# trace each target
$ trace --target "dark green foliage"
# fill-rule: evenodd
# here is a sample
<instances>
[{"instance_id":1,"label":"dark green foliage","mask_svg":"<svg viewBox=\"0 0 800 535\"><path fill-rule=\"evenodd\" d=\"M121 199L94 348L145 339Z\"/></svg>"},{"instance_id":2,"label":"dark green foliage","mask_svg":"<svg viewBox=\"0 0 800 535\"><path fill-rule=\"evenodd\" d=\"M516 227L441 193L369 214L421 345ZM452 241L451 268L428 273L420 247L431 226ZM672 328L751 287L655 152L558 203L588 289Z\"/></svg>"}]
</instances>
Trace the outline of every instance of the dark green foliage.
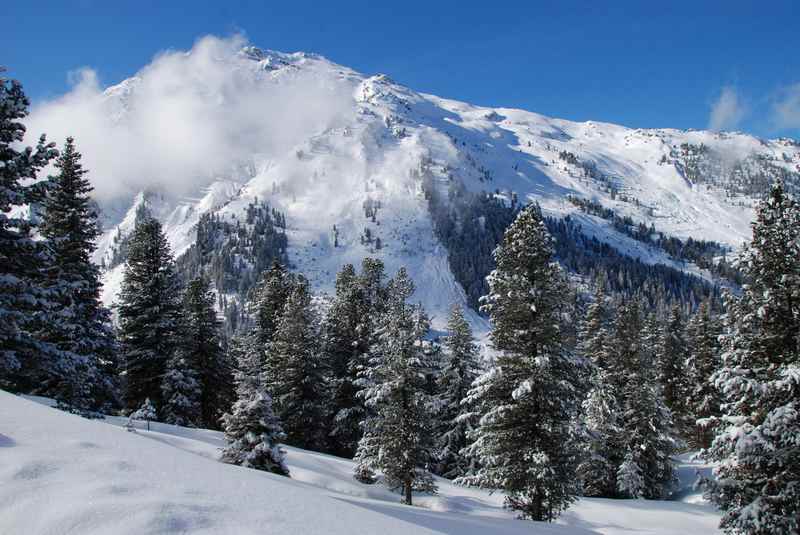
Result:
<instances>
[{"instance_id":1,"label":"dark green foliage","mask_svg":"<svg viewBox=\"0 0 800 535\"><path fill-rule=\"evenodd\" d=\"M162 404L161 386L167 361L179 346L181 334L181 289L171 252L159 222L154 219L147 219L136 227L131 237L128 257L118 304L120 342L122 346L125 385L124 402L126 409L136 409L148 397L160 411Z\"/></svg>"},{"instance_id":2,"label":"dark green foliage","mask_svg":"<svg viewBox=\"0 0 800 535\"><path fill-rule=\"evenodd\" d=\"M585 368L583 360L566 352L561 339L561 317L567 286L565 277L553 258L553 245L537 205L532 205L523 210L507 231L495 254L497 268L489 277L490 292L484 306L494 324L490 339L499 353L495 365L475 382L468 397L481 416L480 424L470 437L473 442L466 451L478 459L480 466L475 474L460 479L463 483L501 489L506 493L506 504L525 518L552 521L572 503L580 490L576 472L580 455L577 433L573 423L578 414L580 400L584 394Z\"/></svg>"},{"instance_id":3,"label":"dark green foliage","mask_svg":"<svg viewBox=\"0 0 800 535\"><path fill-rule=\"evenodd\" d=\"M51 386L51 395L78 411L97 410L109 410L118 405L119 401L116 380L117 367L116 358L117 347L111 325L110 312L100 304L101 284L99 270L92 262L91 258L99 232L96 213L90 197L92 189L81 163L81 154L77 151L72 138L67 138L66 144L55 165L59 172L51 180L51 187L45 200L41 233L49 242L53 252L53 261L55 266L49 284L58 297L59 320L45 327L45 338L62 350L76 355L76 370Z\"/></svg>"},{"instance_id":4,"label":"dark green foliage","mask_svg":"<svg viewBox=\"0 0 800 535\"><path fill-rule=\"evenodd\" d=\"M725 511L720 527L729 533L767 534L780 533L795 534L800 532L800 376L800 220L800 206L787 192L780 181L775 184L766 200L757 209L752 242L742 254L741 265L748 281L740 297L728 295L725 333L722 337L722 364L711 379L722 395L721 417L716 420L716 435L710 448L704 452L707 458L718 463L715 469L716 480L707 482L708 495Z\"/></svg>"},{"instance_id":5,"label":"dark green foliage","mask_svg":"<svg viewBox=\"0 0 800 535\"><path fill-rule=\"evenodd\" d=\"M686 366L686 360L688 356L688 347L684 332L685 328L683 316L679 306L674 304L668 317L662 326L655 326L659 333L656 343L655 357L657 366L658 380L661 386L664 403L674 416L676 426L681 433L685 434L690 423L686 419L689 389L688 384L689 376Z\"/></svg>"},{"instance_id":6,"label":"dark green foliage","mask_svg":"<svg viewBox=\"0 0 800 535\"><path fill-rule=\"evenodd\" d=\"M432 367L424 338L429 330L429 321L422 310L407 303L414 290L412 282L402 267L389 284L385 313L379 319L376 342L371 349L368 365L360 371L360 379L364 389L359 393L370 411L364 421L364 434L358 445L356 475L360 480L371 479L375 471L381 471L388 487L402 489L403 503L412 505L412 490L432 492L437 489L426 467L434 459L433 414L433 401L427 391L427 379Z\"/></svg>"},{"instance_id":7,"label":"dark green foliage","mask_svg":"<svg viewBox=\"0 0 800 535\"><path fill-rule=\"evenodd\" d=\"M66 355L52 344L42 341L41 330L52 322L57 305L52 290L48 289L48 277L52 275L53 257L47 243L34 240L36 218L26 217L25 205L34 207L43 200L49 182L36 182L39 171L58 155L53 143L46 143L44 135L40 137L35 148L28 146L18 151L17 144L22 142L26 130L20 121L27 116L29 103L18 81L8 81L0 72L0 387L19 392L33 392L54 382L67 378L73 369L74 359L72 355Z\"/></svg>"},{"instance_id":8,"label":"dark green foliage","mask_svg":"<svg viewBox=\"0 0 800 535\"><path fill-rule=\"evenodd\" d=\"M721 395L717 387L712 383L711 378L720 366L719 344L718 338L721 333L721 327L708 302L703 302L687 324L686 335L689 353L686 363L689 386L687 396L687 416L690 424L687 435L687 439L693 448L708 448L713 438L713 431L711 427L714 418L720 416Z\"/></svg>"}]
</instances>

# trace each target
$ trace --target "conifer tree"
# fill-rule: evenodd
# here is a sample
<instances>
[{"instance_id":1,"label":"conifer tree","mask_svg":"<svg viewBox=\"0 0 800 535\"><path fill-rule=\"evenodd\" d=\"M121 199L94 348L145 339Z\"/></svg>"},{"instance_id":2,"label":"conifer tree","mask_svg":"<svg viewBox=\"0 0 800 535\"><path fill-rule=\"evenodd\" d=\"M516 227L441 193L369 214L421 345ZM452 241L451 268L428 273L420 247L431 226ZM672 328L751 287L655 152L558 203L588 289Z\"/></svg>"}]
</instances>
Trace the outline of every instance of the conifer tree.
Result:
<instances>
[{"instance_id":1,"label":"conifer tree","mask_svg":"<svg viewBox=\"0 0 800 535\"><path fill-rule=\"evenodd\" d=\"M689 441L694 448L708 448L713 438L713 419L720 416L721 394L710 379L720 366L718 337L721 333L719 324L711 309L710 301L706 300L700 306L687 324L687 341L689 348L689 354L686 365L690 382L690 389L688 398L688 412L690 423Z\"/></svg>"},{"instance_id":2,"label":"conifer tree","mask_svg":"<svg viewBox=\"0 0 800 535\"><path fill-rule=\"evenodd\" d=\"M462 451L467 445L467 435L476 425L474 413L465 401L472 384L480 374L479 349L473 338L472 332L460 306L456 305L452 307L447 326L448 334L444 342L445 354L444 363L437 382L438 397L441 407L439 418L442 422L439 439L437 469L440 474L450 479L467 475L474 466L474 461Z\"/></svg>"},{"instance_id":3,"label":"conifer tree","mask_svg":"<svg viewBox=\"0 0 800 535\"><path fill-rule=\"evenodd\" d=\"M187 427L197 427L202 422L200 405L201 387L197 378L198 374L188 356L182 351L176 351L168 361L162 384L163 403L162 412L162 420L166 423Z\"/></svg>"},{"instance_id":4,"label":"conifer tree","mask_svg":"<svg viewBox=\"0 0 800 535\"><path fill-rule=\"evenodd\" d=\"M330 370L331 411L333 416L332 428L330 434L332 453L349 458L354 455L361 433L359 424L363 417L363 402L357 398L357 370L368 349L369 336L366 332L367 304L357 273L352 265L348 264L337 274L336 285L336 292L323 325L323 351Z\"/></svg>"},{"instance_id":5,"label":"conifer tree","mask_svg":"<svg viewBox=\"0 0 800 535\"><path fill-rule=\"evenodd\" d=\"M223 415L222 420L227 445L223 450L221 457L223 462L266 471L281 475L288 476L289 472L284 459L285 455L278 443L285 437L279 420L273 411L271 398L266 392L254 372L260 368L260 357L254 351L257 346L252 340L248 342L247 338L239 338L235 345L235 352L239 359L236 363L237 371L235 376L237 400L233 405L230 412Z\"/></svg>"},{"instance_id":6,"label":"conifer tree","mask_svg":"<svg viewBox=\"0 0 800 535\"><path fill-rule=\"evenodd\" d=\"M270 368L264 377L264 385L273 398L276 412L287 435L287 443L298 447L320 451L324 450L327 443L326 394L326 373L319 349L317 327L307 280L301 276L297 276L277 325L269 351Z\"/></svg>"},{"instance_id":7,"label":"conifer tree","mask_svg":"<svg viewBox=\"0 0 800 535\"><path fill-rule=\"evenodd\" d=\"M546 229L538 205L531 205L522 210L507 232L494 254L497 267L488 278L490 290L485 306L493 325L491 341L500 353L494 366L476 381L467 400L475 404L482 415L478 427L471 435L472 443L466 452L479 458L480 467L475 474L459 479L465 483L501 489L506 493L506 504L524 518L552 521L575 500L579 491L576 470L580 455L577 433L574 424L584 392L584 360L566 352L562 344L560 322L566 281L559 266L553 260L553 242Z\"/></svg>"},{"instance_id":8,"label":"conifer tree","mask_svg":"<svg viewBox=\"0 0 800 535\"><path fill-rule=\"evenodd\" d=\"M95 241L100 233L97 222L97 214L90 197L92 189L81 163L81 155L76 149L73 138L67 138L65 146L55 163L59 173L51 179L51 185L44 203L45 210L41 230L43 236L48 240L53 251L53 260L56 268L49 283L58 296L59 310L59 321L47 326L45 337L60 349L78 355L80 364L72 375L64 378L59 387L57 397L62 401L79 410L96 409L110 409L119 402L115 378L117 346L111 326L110 312L100 303L101 282L98 268L92 263L91 256L95 249Z\"/></svg>"},{"instance_id":9,"label":"conifer tree","mask_svg":"<svg viewBox=\"0 0 800 535\"><path fill-rule=\"evenodd\" d=\"M252 292L251 302L255 318L255 329L256 339L265 352L272 340L292 287L292 276L281 264L276 261L269 270L265 272L261 279Z\"/></svg>"},{"instance_id":10,"label":"conifer tree","mask_svg":"<svg viewBox=\"0 0 800 535\"><path fill-rule=\"evenodd\" d=\"M747 281L739 298L730 294L726 298L727 315L722 343L722 366L711 378L723 397L721 418L717 419L717 433L710 448L704 452L707 458L718 463L714 470L716 480L707 482L708 495L725 511L720 526L728 533L768 534L779 533L800 533L800 391L800 263L800 208L779 180L756 210L752 243L744 250L739 264Z\"/></svg>"},{"instance_id":11,"label":"conifer tree","mask_svg":"<svg viewBox=\"0 0 800 535\"><path fill-rule=\"evenodd\" d=\"M148 432L150 429L150 422L156 420L157 418L156 410L149 398L146 398L140 407L131 413L129 417L129 422L136 420L145 421Z\"/></svg>"},{"instance_id":12,"label":"conifer tree","mask_svg":"<svg viewBox=\"0 0 800 535\"><path fill-rule=\"evenodd\" d=\"M436 487L426 467L433 459L434 442L431 429L433 406L431 397L426 391L426 378L430 365L426 358L426 344L424 338L430 326L422 310L407 303L414 290L413 284L402 267L388 286L387 310L380 318L376 344L371 350L369 365L361 370L361 381L365 387L360 393L370 411L364 422L364 434L359 443L356 459L356 478L381 471L388 487L401 489L403 504L412 505L412 491L434 492Z\"/></svg>"},{"instance_id":13,"label":"conifer tree","mask_svg":"<svg viewBox=\"0 0 800 535\"><path fill-rule=\"evenodd\" d=\"M684 433L689 424L685 415L687 411L686 403L687 389L687 372L685 364L688 353L687 343L685 339L685 329L683 316L679 305L675 303L670 310L669 317L664 325L660 330L660 335L657 341L657 350L656 355L658 371L658 380L661 384L664 402L675 417L679 430Z\"/></svg>"},{"instance_id":14,"label":"conifer tree","mask_svg":"<svg viewBox=\"0 0 800 535\"><path fill-rule=\"evenodd\" d=\"M148 217L137 225L130 238L128 259L125 268L118 306L120 339L123 353L125 380L125 406L129 409L135 409L148 397L159 411L162 406L162 394L161 387L167 361L178 348L181 332L181 290L169 246L157 220Z\"/></svg>"},{"instance_id":15,"label":"conifer tree","mask_svg":"<svg viewBox=\"0 0 800 535\"><path fill-rule=\"evenodd\" d=\"M36 220L26 216L25 206L35 206L42 201L49 183L45 181L37 181L38 173L58 154L53 143L47 143L44 134L40 137L36 146L18 150L17 145L23 141L26 127L19 121L27 117L29 102L18 81L5 79L0 69L0 387L19 392L36 392L56 378L68 377L72 370L72 355L66 355L54 345L43 340L41 334L42 328L51 322L57 305L53 291L47 288L48 266L52 266L53 258L47 242L35 240Z\"/></svg>"},{"instance_id":16,"label":"conifer tree","mask_svg":"<svg viewBox=\"0 0 800 535\"><path fill-rule=\"evenodd\" d=\"M579 331L579 349L585 358L592 363L592 373L589 393L583 403L584 423L586 428L585 455L578 468L578 474L582 484L582 495L587 496L615 496L617 486L617 472L620 461L619 441L620 431L618 394L609 371L609 350L608 313L605 294L598 288Z\"/></svg>"},{"instance_id":17,"label":"conifer tree","mask_svg":"<svg viewBox=\"0 0 800 535\"><path fill-rule=\"evenodd\" d=\"M229 409L233 395L231 369L220 342L220 333L221 323L214 308L215 297L209 279L202 273L188 283L183 301L182 340L178 350L187 366L193 369L197 383L200 412L200 421L205 428L218 428L220 417Z\"/></svg>"}]
</instances>

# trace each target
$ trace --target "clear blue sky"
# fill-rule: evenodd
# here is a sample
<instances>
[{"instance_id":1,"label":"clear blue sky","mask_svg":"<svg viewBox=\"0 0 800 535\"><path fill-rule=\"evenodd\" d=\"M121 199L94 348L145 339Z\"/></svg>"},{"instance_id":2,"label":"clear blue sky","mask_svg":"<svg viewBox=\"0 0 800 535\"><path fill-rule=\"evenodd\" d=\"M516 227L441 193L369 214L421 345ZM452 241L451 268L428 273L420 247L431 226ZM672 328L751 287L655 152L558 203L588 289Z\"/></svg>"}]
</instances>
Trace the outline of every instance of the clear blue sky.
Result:
<instances>
[{"instance_id":1,"label":"clear blue sky","mask_svg":"<svg viewBox=\"0 0 800 535\"><path fill-rule=\"evenodd\" d=\"M242 31L255 46L279 50L315 52L367 74L383 72L414 89L479 104L524 108L557 117L614 122L636 127L706 128L710 111L725 86L730 89L721 124L764 136L800 136L800 84L800 43L800 5L797 1L589 2L417 1L374 2L162 1L16 1L5 2L0 14L3 30L0 60L24 84L34 101L66 91L68 71L85 66L96 68L104 85L115 83L131 75L163 49L188 49L197 38L206 34L227 35ZM772 112L782 102L785 122L776 125Z\"/></svg>"}]
</instances>

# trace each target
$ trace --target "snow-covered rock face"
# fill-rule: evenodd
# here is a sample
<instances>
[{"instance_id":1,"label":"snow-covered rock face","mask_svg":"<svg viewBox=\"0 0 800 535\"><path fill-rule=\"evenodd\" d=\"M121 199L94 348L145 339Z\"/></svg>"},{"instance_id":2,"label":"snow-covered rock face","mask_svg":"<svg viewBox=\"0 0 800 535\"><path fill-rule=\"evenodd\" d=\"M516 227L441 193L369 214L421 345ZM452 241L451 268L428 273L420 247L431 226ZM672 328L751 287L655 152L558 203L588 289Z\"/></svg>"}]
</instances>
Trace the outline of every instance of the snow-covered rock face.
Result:
<instances>
[{"instance_id":1,"label":"snow-covered rock face","mask_svg":"<svg viewBox=\"0 0 800 535\"><path fill-rule=\"evenodd\" d=\"M598 122L575 123L521 110L480 107L415 92L382 75L367 77L313 54L270 52L236 42L202 40L189 52L163 55L132 78L99 94L108 124L98 120L114 141L148 140L139 149L133 148L135 159L147 159L132 180L128 158L114 147L100 159L93 160L95 131L74 133L96 180L115 183L114 190L97 183L107 220L97 259L109 259L115 235L129 233L142 189L158 198L157 212L177 256L194 241L194 226L202 213L215 212L229 219L239 215L255 197L286 213L290 262L310 278L316 290L331 291L337 270L346 262L358 263L366 255L382 258L389 274L406 265L417 286L417 297L432 314L434 326L441 326L452 303L465 303L464 293L448 268L447 253L435 237L419 177L420 162L427 161L441 189L456 181L472 191L496 191L501 197L537 200L548 214L575 214L588 232L645 261L669 263L667 259L612 230L605 221L578 213L566 195L591 199L669 235L717 241L735 248L748 238L753 196L726 194L725 180L742 172L742 159L792 174L800 171L800 146L789 140L763 141L744 134L694 131L632 129ZM719 181L699 183L692 175L691 158L694 150L712 156ZM119 269L108 271L105 301L112 302L120 279ZM65 114L78 97L51 104ZM374 222L365 214L365 205L379 206ZM33 114L44 123L47 108ZM363 239L367 228L372 240Z\"/></svg>"}]
</instances>

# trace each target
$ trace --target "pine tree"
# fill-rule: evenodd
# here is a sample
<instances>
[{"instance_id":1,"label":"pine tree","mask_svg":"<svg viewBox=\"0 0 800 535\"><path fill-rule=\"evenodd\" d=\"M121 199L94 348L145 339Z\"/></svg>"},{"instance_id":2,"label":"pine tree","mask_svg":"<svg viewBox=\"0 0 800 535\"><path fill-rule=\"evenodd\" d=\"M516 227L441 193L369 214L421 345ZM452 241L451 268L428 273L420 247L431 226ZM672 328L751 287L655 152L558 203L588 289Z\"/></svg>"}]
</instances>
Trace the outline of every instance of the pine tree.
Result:
<instances>
[{"instance_id":1,"label":"pine tree","mask_svg":"<svg viewBox=\"0 0 800 535\"><path fill-rule=\"evenodd\" d=\"M53 249L53 261L57 268L49 284L57 294L60 307L59 321L46 328L46 338L58 347L79 357L81 365L58 386L57 398L77 409L110 409L118 404L118 387L115 380L117 346L111 326L110 312L100 303L101 282L98 268L90 260L95 248L95 241L100 233L97 222L97 214L90 197L92 189L81 163L81 154L77 151L72 138L67 138L65 146L55 164L60 173L51 178L51 186L45 201L45 209L41 231Z\"/></svg>"},{"instance_id":2,"label":"pine tree","mask_svg":"<svg viewBox=\"0 0 800 535\"><path fill-rule=\"evenodd\" d=\"M563 349L560 326L563 298L567 293L566 281L559 266L553 260L553 242L546 229L538 205L530 205L523 210L509 228L494 254L497 267L488 278L490 290L485 307L492 321L491 342L500 353L494 366L476 381L467 399L482 413L479 426L471 435L472 443L466 453L476 456L481 465L475 474L459 480L465 483L501 489L506 493L507 506L519 512L522 518L552 521L576 499L579 489L576 470L580 454L574 421L577 416L584 391L585 365L583 359L569 354Z\"/></svg>"},{"instance_id":3,"label":"pine tree","mask_svg":"<svg viewBox=\"0 0 800 535\"><path fill-rule=\"evenodd\" d=\"M266 471L281 475L288 476L289 472L284 459L284 453L277 444L285 437L280 422L273 412L271 399L260 384L255 373L259 367L260 357L253 351L257 345L252 341L240 338L235 345L239 359L236 364L238 370L235 376L237 400L233 405L230 412L223 415L222 420L227 446L222 450L221 461L228 463Z\"/></svg>"},{"instance_id":4,"label":"pine tree","mask_svg":"<svg viewBox=\"0 0 800 535\"><path fill-rule=\"evenodd\" d=\"M198 374L192 363L183 351L176 351L168 361L162 384L163 402L162 412L163 422L186 427L197 427L201 421L201 407L200 403L201 387L197 378Z\"/></svg>"},{"instance_id":5,"label":"pine tree","mask_svg":"<svg viewBox=\"0 0 800 535\"><path fill-rule=\"evenodd\" d=\"M287 436L287 443L298 447L320 451L324 450L327 443L326 400L326 371L319 351L317 326L307 282L304 277L298 276L286 301L283 312L278 322L269 351L270 370L264 375L264 385L274 400L276 413L282 422Z\"/></svg>"},{"instance_id":6,"label":"pine tree","mask_svg":"<svg viewBox=\"0 0 800 535\"><path fill-rule=\"evenodd\" d=\"M355 453L358 441L361 435L360 424L364 413L363 404L357 397L357 372L368 350L369 338L365 323L368 313L366 300L354 267L349 263L337 274L335 295L325 319L323 327L323 353L330 370L330 390L333 419L330 439L332 452L342 457L352 457Z\"/></svg>"},{"instance_id":7,"label":"pine tree","mask_svg":"<svg viewBox=\"0 0 800 535\"><path fill-rule=\"evenodd\" d=\"M387 310L380 318L377 341L371 352L368 366L361 370L361 381L365 388L360 393L370 411L364 422L364 434L359 443L356 459L356 477L360 478L378 471L382 472L387 486L401 489L404 504L412 505L412 491L434 492L436 487L426 467L433 458L434 444L431 427L433 406L431 397L426 391L426 378L430 365L426 358L426 343L424 338L429 328L427 318L420 308L409 305L406 301L413 293L415 287L402 267L389 285Z\"/></svg>"},{"instance_id":8,"label":"pine tree","mask_svg":"<svg viewBox=\"0 0 800 535\"><path fill-rule=\"evenodd\" d=\"M474 460L462 452L467 445L467 435L476 425L474 413L465 401L472 384L480 374L479 349L473 338L472 332L460 306L455 305L452 309L448 320L447 329L448 334L444 341L445 359L441 372L438 377L437 386L439 402L441 406L439 417L442 423L439 441L437 467L438 473L450 479L466 475L474 468Z\"/></svg>"},{"instance_id":9,"label":"pine tree","mask_svg":"<svg viewBox=\"0 0 800 535\"><path fill-rule=\"evenodd\" d=\"M711 427L714 418L719 417L721 400L719 391L711 381L711 376L720 367L718 338L721 333L717 318L712 314L710 301L706 300L700 306L687 324L687 342L690 349L686 364L690 381L690 391L687 397L689 421L694 424L690 426L689 441L694 448L708 448L713 438L713 431Z\"/></svg>"},{"instance_id":10,"label":"pine tree","mask_svg":"<svg viewBox=\"0 0 800 535\"><path fill-rule=\"evenodd\" d=\"M617 470L620 463L619 439L620 431L618 394L609 372L609 352L608 312L604 293L598 289L579 330L579 350L592 364L591 389L583 403L584 423L586 428L585 455L578 468L578 474L582 484L582 492L584 496L615 496L617 486Z\"/></svg>"},{"instance_id":11,"label":"pine tree","mask_svg":"<svg viewBox=\"0 0 800 535\"><path fill-rule=\"evenodd\" d=\"M616 318L612 338L615 342L611 379L618 394L620 434L615 441L615 447L624 458L617 472L617 490L622 497L660 499L667 497L674 490L675 478L671 457L676 447L671 413L665 405L657 377L656 343L660 336L654 316L643 320L640 303L635 299L622 303Z\"/></svg>"},{"instance_id":12,"label":"pine tree","mask_svg":"<svg viewBox=\"0 0 800 535\"><path fill-rule=\"evenodd\" d=\"M120 338L123 353L125 381L125 406L129 409L135 409L147 398L151 399L158 410L162 405L161 387L167 361L179 347L181 320L181 290L169 246L156 219L148 218L136 226L131 236L127 261L118 305Z\"/></svg>"},{"instance_id":13,"label":"pine tree","mask_svg":"<svg viewBox=\"0 0 800 535\"><path fill-rule=\"evenodd\" d=\"M252 289L251 302L256 322L256 339L265 352L272 340L293 284L292 276L281 264L276 261L269 270L265 272L258 284Z\"/></svg>"},{"instance_id":14,"label":"pine tree","mask_svg":"<svg viewBox=\"0 0 800 535\"><path fill-rule=\"evenodd\" d=\"M48 181L37 181L38 172L58 155L53 143L47 143L44 134L40 137L35 148L27 147L19 151L16 145L24 140L25 128L19 121L27 116L29 103L19 82L6 79L0 69L0 387L19 392L36 392L56 379L68 377L73 370L71 355L66 355L54 345L43 340L41 334L43 327L54 321L53 315L57 307L53 293L47 286L48 266L52 266L53 258L47 242L35 240L36 218L27 217L25 207L34 207L42 201L49 185Z\"/></svg>"},{"instance_id":15,"label":"pine tree","mask_svg":"<svg viewBox=\"0 0 800 535\"><path fill-rule=\"evenodd\" d=\"M747 280L740 297L727 295L726 333L722 337L722 365L711 379L723 396L722 413L712 445L705 453L706 457L718 463L714 471L717 480L707 482L708 495L725 511L720 526L728 533L768 534L777 533L800 534L800 378L800 252L800 205L785 192L782 182L777 181L767 199L757 207L752 243L744 250L739 264Z\"/></svg>"},{"instance_id":16,"label":"pine tree","mask_svg":"<svg viewBox=\"0 0 800 535\"><path fill-rule=\"evenodd\" d=\"M156 410L149 398L146 398L140 407L131 413L129 417L129 422L136 420L146 421L147 426L147 430L150 431L150 422L156 420L157 418Z\"/></svg>"},{"instance_id":17,"label":"pine tree","mask_svg":"<svg viewBox=\"0 0 800 535\"><path fill-rule=\"evenodd\" d=\"M188 367L195 371L198 389L198 398L200 410L200 421L205 428L218 428L220 417L229 409L232 399L232 379L230 366L220 342L221 323L214 308L215 296L208 278L201 274L188 283L183 302L183 320L182 339L178 351Z\"/></svg>"},{"instance_id":18,"label":"pine tree","mask_svg":"<svg viewBox=\"0 0 800 535\"><path fill-rule=\"evenodd\" d=\"M685 366L688 350L684 332L685 328L683 316L679 305L675 304L671 309L668 320L661 330L657 343L657 351L656 355L658 370L658 380L662 386L663 398L665 403L677 420L679 430L684 434L689 424L686 419L687 374Z\"/></svg>"}]
</instances>

